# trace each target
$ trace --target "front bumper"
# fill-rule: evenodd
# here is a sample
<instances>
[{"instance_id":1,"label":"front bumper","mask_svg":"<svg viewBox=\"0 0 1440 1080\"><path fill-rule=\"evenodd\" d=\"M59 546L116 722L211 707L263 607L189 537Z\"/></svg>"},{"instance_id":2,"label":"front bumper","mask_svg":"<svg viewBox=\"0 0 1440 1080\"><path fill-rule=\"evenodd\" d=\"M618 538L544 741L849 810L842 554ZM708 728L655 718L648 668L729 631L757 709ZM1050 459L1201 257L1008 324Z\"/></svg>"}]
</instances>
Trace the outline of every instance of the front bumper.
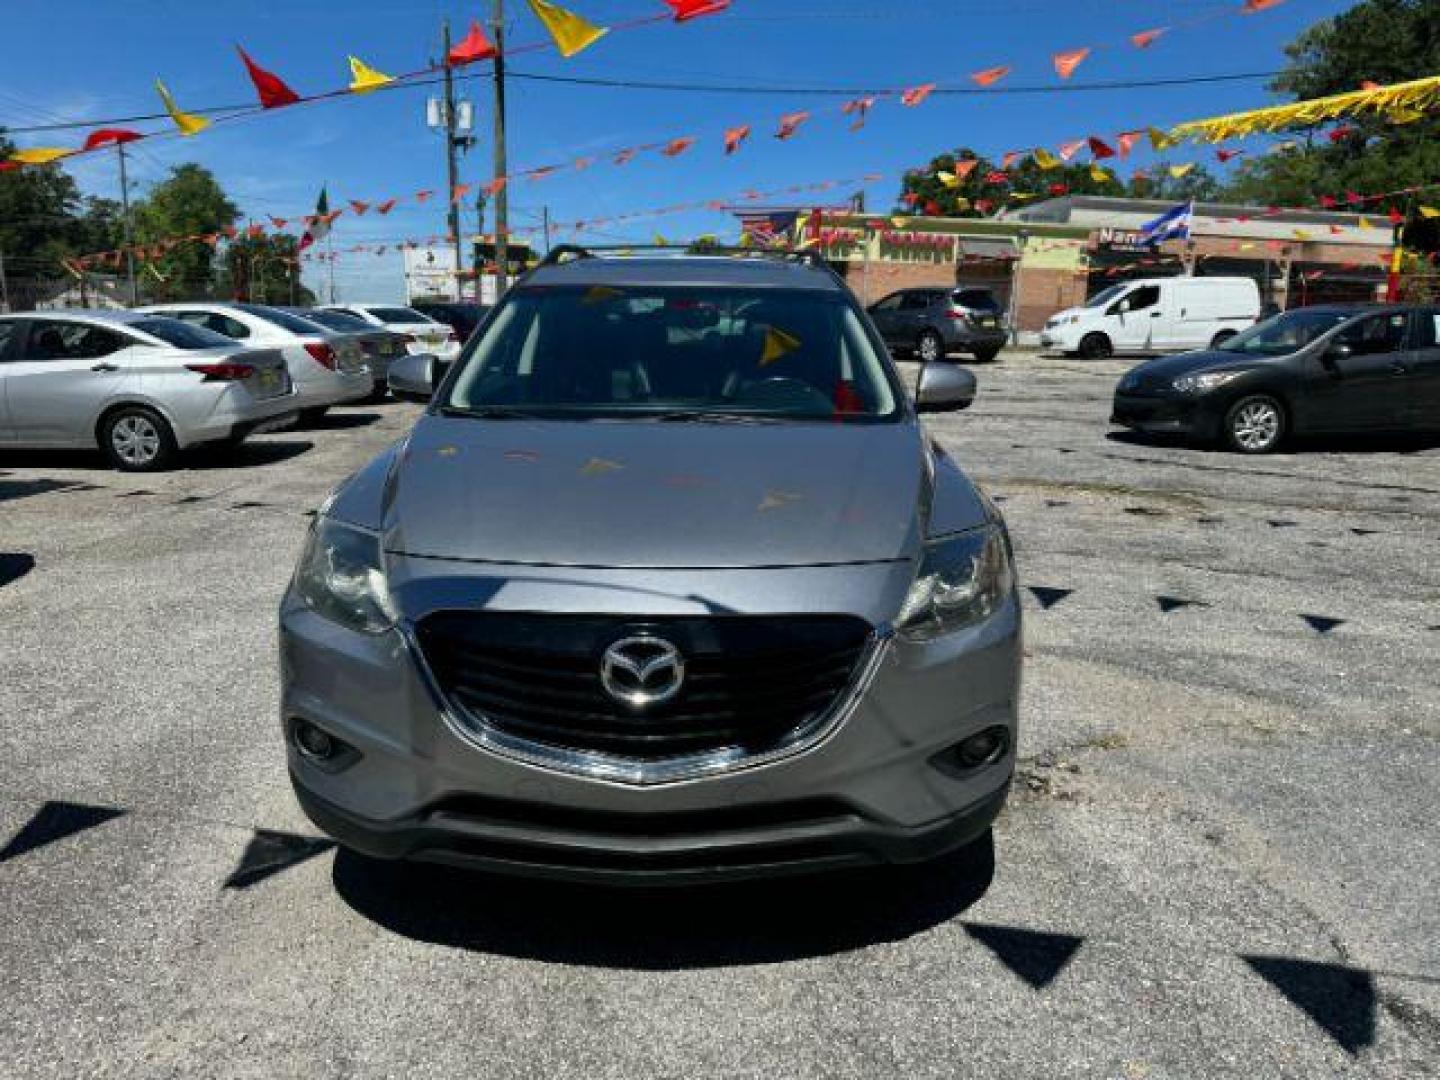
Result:
<instances>
[{"instance_id":1,"label":"front bumper","mask_svg":"<svg viewBox=\"0 0 1440 1080\"><path fill-rule=\"evenodd\" d=\"M1201 439L1214 438L1218 430L1218 422L1199 399L1175 396L1139 396L1116 393L1113 404L1111 422L1144 433L1180 436Z\"/></svg>"},{"instance_id":2,"label":"front bumper","mask_svg":"<svg viewBox=\"0 0 1440 1080\"><path fill-rule=\"evenodd\" d=\"M316 725L358 751L345 767L328 772L287 745L291 776L302 805L319 827L348 845L376 856L421 858L523 873L620 881L697 880L925 859L973 839L984 831L1002 806L1013 773L1020 672L1020 612L1014 596L987 621L923 646L892 640L871 682L844 721L817 743L792 755L715 774L644 786L558 771L478 745L454 722L399 631L371 637L347 631L317 616L292 596L281 611L282 718L288 731L297 719ZM856 581L855 567L780 571L589 571L589 583L600 610L633 610L635 580L644 580L646 594L673 597L664 613L705 614L693 596L735 610L725 601L742 594L776 614L804 610L797 598L826 596L832 604L878 623L869 602L893 590L873 587L893 571L878 567L869 581ZM574 571L531 568L489 600L488 609L551 610L574 599ZM956 770L947 754L958 742L993 725L1005 728L1009 742L1004 754L976 770ZM484 567L470 566L470 581L492 581ZM894 575L903 596L909 569ZM757 576L774 582L773 589L756 590ZM548 602L546 577L553 577L555 603Z\"/></svg>"}]
</instances>

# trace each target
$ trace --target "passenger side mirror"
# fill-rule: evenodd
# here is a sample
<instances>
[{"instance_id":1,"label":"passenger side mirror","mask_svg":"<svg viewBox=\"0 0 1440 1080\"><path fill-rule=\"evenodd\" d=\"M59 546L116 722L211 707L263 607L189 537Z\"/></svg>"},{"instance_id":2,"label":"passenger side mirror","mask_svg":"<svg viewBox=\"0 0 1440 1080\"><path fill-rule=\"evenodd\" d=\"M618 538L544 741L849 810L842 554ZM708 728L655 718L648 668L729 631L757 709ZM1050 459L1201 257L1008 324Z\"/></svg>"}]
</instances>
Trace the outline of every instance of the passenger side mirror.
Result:
<instances>
[{"instance_id":1,"label":"passenger side mirror","mask_svg":"<svg viewBox=\"0 0 1440 1080\"><path fill-rule=\"evenodd\" d=\"M437 379L437 364L435 355L427 353L407 355L394 361L388 370L388 383L390 391L397 399L423 403L428 402L433 395Z\"/></svg>"},{"instance_id":2,"label":"passenger side mirror","mask_svg":"<svg viewBox=\"0 0 1440 1080\"><path fill-rule=\"evenodd\" d=\"M966 409L973 403L977 390L977 381L975 375L967 369L947 362L932 362L924 365L921 370L915 396L917 412L946 412Z\"/></svg>"}]
</instances>

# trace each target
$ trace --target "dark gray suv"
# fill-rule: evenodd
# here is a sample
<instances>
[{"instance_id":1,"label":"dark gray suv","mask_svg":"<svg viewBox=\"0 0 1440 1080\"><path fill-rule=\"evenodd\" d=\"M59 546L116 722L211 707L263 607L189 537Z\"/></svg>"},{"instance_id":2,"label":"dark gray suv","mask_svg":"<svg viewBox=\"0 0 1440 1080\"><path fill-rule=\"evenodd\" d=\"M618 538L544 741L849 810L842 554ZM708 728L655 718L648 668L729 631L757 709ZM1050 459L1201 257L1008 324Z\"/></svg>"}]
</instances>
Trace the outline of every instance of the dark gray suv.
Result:
<instances>
[{"instance_id":1,"label":"dark gray suv","mask_svg":"<svg viewBox=\"0 0 1440 1080\"><path fill-rule=\"evenodd\" d=\"M431 398L432 357L408 356L391 367L392 392L431 399L411 433L343 484L320 511L280 613L282 714L292 780L307 814L340 842L376 856L425 858L513 872L622 881L679 881L922 860L977 839L1004 804L1014 765L1022 628L1008 535L996 509L919 425L918 410L964 408L974 393L973 376L947 363L926 366L912 404L864 312L833 272L802 257L739 255L615 257L568 248L518 282L478 331Z\"/></svg>"},{"instance_id":2,"label":"dark gray suv","mask_svg":"<svg viewBox=\"0 0 1440 1080\"><path fill-rule=\"evenodd\" d=\"M903 290L889 295L870 307L869 314L887 345L893 350L913 352L922 362L941 360L950 352L967 352L983 363L995 359L1008 341L1009 332L1001 306L989 289L977 287L950 289L928 288Z\"/></svg>"}]
</instances>

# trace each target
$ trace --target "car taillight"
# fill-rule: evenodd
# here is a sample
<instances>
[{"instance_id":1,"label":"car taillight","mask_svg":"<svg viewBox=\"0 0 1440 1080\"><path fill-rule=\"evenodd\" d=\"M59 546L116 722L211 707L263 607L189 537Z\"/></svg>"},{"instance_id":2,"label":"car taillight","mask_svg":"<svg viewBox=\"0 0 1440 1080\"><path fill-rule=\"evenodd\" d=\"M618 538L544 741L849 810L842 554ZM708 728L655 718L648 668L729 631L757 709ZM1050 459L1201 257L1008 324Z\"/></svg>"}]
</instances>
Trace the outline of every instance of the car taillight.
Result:
<instances>
[{"instance_id":1,"label":"car taillight","mask_svg":"<svg viewBox=\"0 0 1440 1080\"><path fill-rule=\"evenodd\" d=\"M954 320L965 320L968 316L968 312L962 309L955 309L953 308L948 311L948 317Z\"/></svg>"},{"instance_id":2,"label":"car taillight","mask_svg":"<svg viewBox=\"0 0 1440 1080\"><path fill-rule=\"evenodd\" d=\"M255 368L249 364L220 362L222 363L202 363L185 365L188 370L202 374L205 382L227 382L242 381L252 376L255 372Z\"/></svg>"},{"instance_id":3,"label":"car taillight","mask_svg":"<svg viewBox=\"0 0 1440 1080\"><path fill-rule=\"evenodd\" d=\"M327 343L306 343L304 347L307 353L320 364L333 371L337 369L337 356L335 350Z\"/></svg>"}]
</instances>

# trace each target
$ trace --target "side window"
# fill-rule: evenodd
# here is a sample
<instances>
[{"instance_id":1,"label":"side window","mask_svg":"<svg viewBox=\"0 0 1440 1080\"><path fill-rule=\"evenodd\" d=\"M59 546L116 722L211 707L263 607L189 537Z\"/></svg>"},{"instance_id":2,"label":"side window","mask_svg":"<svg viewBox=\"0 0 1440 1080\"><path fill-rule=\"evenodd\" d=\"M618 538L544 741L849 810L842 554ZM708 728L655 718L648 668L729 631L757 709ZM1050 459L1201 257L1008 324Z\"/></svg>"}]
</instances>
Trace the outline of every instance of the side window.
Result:
<instances>
[{"instance_id":1,"label":"side window","mask_svg":"<svg viewBox=\"0 0 1440 1080\"><path fill-rule=\"evenodd\" d=\"M24 358L31 361L101 358L132 344L129 340L110 330L81 323L46 321L34 321L31 327Z\"/></svg>"},{"instance_id":2,"label":"side window","mask_svg":"<svg viewBox=\"0 0 1440 1080\"><path fill-rule=\"evenodd\" d=\"M251 330L242 323L230 316L220 312L204 312L198 324L212 331L233 339L242 339L250 336Z\"/></svg>"},{"instance_id":3,"label":"side window","mask_svg":"<svg viewBox=\"0 0 1440 1080\"><path fill-rule=\"evenodd\" d=\"M929 307L931 294L924 292L910 292L905 294L902 304L902 310L915 311L923 310Z\"/></svg>"},{"instance_id":4,"label":"side window","mask_svg":"<svg viewBox=\"0 0 1440 1080\"><path fill-rule=\"evenodd\" d=\"M1411 349L1433 349L1440 345L1440 310L1420 310L1412 313ZM0 354L3 354L3 346L0 346Z\"/></svg>"},{"instance_id":5,"label":"side window","mask_svg":"<svg viewBox=\"0 0 1440 1080\"><path fill-rule=\"evenodd\" d=\"M19 324L12 321L0 321L0 364L7 360L7 353L11 346L12 341L18 341L17 329Z\"/></svg>"},{"instance_id":6,"label":"side window","mask_svg":"<svg viewBox=\"0 0 1440 1080\"><path fill-rule=\"evenodd\" d=\"M1161 288L1157 285L1136 288L1128 297L1131 311L1139 311L1152 307L1160 301Z\"/></svg>"},{"instance_id":7,"label":"side window","mask_svg":"<svg viewBox=\"0 0 1440 1080\"><path fill-rule=\"evenodd\" d=\"M898 310L904 295L898 293L887 297L878 302L875 306L875 310L887 312Z\"/></svg>"},{"instance_id":8,"label":"side window","mask_svg":"<svg viewBox=\"0 0 1440 1080\"><path fill-rule=\"evenodd\" d=\"M1348 326L1337 335L1336 341L1350 347L1355 355L1369 355L1390 353L1404 350L1407 324L1407 316L1403 313L1386 313L1370 316Z\"/></svg>"}]
</instances>

